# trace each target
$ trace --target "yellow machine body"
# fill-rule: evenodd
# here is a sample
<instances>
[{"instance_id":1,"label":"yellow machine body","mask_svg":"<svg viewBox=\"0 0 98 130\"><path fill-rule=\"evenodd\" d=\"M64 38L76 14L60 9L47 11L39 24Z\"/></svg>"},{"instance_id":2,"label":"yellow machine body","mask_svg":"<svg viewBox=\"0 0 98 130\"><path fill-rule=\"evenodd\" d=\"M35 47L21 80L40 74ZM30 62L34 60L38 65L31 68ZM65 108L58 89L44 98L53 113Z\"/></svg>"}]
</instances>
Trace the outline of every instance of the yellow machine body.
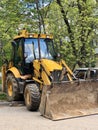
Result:
<instances>
[{"instance_id":1,"label":"yellow machine body","mask_svg":"<svg viewBox=\"0 0 98 130\"><path fill-rule=\"evenodd\" d=\"M32 72L25 74L21 71L26 67L22 65L20 59L22 59L22 61L25 61L26 56L25 58L24 51L21 49L24 49L23 44L21 42L22 46L17 51L16 56L20 54L20 56L21 56L24 55L17 61L16 57L13 58L13 61L9 62L8 66L4 64L2 67L2 89L4 92L7 88L7 84L9 89L8 91L10 98L13 94L16 98L18 93L19 94L24 94L25 100L26 105L29 110L37 110L39 107L41 115L53 120L57 120L62 119L69 118L91 114L97 113L98 111L98 81L92 80L82 81L76 80L74 75L70 68L67 65L63 59L58 62L53 59L43 58L39 57L31 61L30 65L31 69L33 68ZM40 43L40 39L52 39L54 38L50 35L42 34L33 34L29 33L25 30L24 29L21 33L14 38L13 47L16 47L16 50L17 49L15 40L17 40L16 41L21 39L23 40L22 42L26 39L31 38L38 39L39 49ZM12 92L14 90L14 86L17 87L17 81L18 83L18 87L19 93ZM40 97L38 90L42 91L41 92L41 103L39 95ZM32 107L32 106L35 102L35 106ZM32 41L32 47L34 43ZM23 51L22 55L21 55L21 51ZM35 94L32 97L31 94ZM31 98L34 97L35 95L34 99ZM36 105L36 101L38 104ZM32 93L30 92L35 91ZM12 81L11 79L12 76ZM37 97L38 94L38 99ZM40 103L40 108L39 106Z\"/></svg>"}]
</instances>

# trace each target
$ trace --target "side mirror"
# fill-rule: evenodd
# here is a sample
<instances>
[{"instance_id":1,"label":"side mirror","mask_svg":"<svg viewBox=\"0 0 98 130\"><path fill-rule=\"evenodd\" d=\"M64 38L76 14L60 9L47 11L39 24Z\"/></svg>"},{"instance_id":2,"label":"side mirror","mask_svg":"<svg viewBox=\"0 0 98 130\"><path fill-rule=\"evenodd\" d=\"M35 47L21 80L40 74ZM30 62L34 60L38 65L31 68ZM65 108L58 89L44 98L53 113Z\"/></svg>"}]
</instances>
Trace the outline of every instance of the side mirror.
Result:
<instances>
[{"instance_id":1,"label":"side mirror","mask_svg":"<svg viewBox=\"0 0 98 130\"><path fill-rule=\"evenodd\" d=\"M53 57L55 60L59 60L61 57L60 53L58 53L53 56Z\"/></svg>"},{"instance_id":2,"label":"side mirror","mask_svg":"<svg viewBox=\"0 0 98 130\"><path fill-rule=\"evenodd\" d=\"M57 53L57 57L60 58L61 56L61 54L59 53Z\"/></svg>"}]
</instances>

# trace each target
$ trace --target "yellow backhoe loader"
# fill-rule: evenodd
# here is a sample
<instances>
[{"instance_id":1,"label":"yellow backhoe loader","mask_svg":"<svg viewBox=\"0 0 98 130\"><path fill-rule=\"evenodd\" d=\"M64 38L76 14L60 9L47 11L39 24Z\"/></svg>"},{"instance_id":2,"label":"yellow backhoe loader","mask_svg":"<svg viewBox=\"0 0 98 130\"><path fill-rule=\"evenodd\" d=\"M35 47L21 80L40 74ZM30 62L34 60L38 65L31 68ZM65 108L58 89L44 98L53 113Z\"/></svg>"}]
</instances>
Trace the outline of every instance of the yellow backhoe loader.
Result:
<instances>
[{"instance_id":1,"label":"yellow backhoe loader","mask_svg":"<svg viewBox=\"0 0 98 130\"><path fill-rule=\"evenodd\" d=\"M33 34L29 33L25 30L22 30L14 39L12 43L12 49L11 58L8 64L3 64L2 69L2 90L7 93L9 101L18 100L22 100L20 99L24 97L25 102L27 109L31 111L35 111L39 109L41 114L42 115L53 120L55 120L74 117L79 116L96 113L98 112L98 81L94 79L95 80L90 80L82 81L76 80L72 72L68 66L66 64L64 60L56 61L57 55L54 49L53 38L51 35L41 34Z\"/></svg>"}]
</instances>

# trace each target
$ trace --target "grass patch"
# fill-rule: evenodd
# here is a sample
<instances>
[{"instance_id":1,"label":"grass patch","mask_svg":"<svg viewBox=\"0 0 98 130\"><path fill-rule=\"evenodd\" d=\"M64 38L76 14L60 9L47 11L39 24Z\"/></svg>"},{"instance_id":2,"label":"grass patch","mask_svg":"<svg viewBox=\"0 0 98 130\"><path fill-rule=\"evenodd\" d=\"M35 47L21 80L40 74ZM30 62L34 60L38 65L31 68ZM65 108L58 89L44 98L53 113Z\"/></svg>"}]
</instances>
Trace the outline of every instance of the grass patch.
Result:
<instances>
[{"instance_id":1,"label":"grass patch","mask_svg":"<svg viewBox=\"0 0 98 130\"><path fill-rule=\"evenodd\" d=\"M5 93L1 92L0 93L0 100L3 101L7 100L7 95Z\"/></svg>"}]
</instances>

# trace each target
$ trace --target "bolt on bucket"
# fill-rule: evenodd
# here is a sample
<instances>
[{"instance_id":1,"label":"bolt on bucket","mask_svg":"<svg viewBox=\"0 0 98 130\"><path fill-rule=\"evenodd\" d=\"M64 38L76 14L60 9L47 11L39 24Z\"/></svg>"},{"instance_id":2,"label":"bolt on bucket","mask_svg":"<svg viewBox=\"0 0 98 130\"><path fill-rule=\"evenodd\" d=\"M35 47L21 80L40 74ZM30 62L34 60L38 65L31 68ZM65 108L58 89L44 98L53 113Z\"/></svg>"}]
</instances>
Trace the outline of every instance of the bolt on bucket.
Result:
<instances>
[{"instance_id":1,"label":"bolt on bucket","mask_svg":"<svg viewBox=\"0 0 98 130\"><path fill-rule=\"evenodd\" d=\"M43 88L41 100L40 107L40 111L41 115L42 115L52 120L58 120L63 119L76 117L81 116L89 115L98 113L98 81L76 81L72 83L71 82L59 83L54 83L53 86L44 86Z\"/></svg>"}]
</instances>

